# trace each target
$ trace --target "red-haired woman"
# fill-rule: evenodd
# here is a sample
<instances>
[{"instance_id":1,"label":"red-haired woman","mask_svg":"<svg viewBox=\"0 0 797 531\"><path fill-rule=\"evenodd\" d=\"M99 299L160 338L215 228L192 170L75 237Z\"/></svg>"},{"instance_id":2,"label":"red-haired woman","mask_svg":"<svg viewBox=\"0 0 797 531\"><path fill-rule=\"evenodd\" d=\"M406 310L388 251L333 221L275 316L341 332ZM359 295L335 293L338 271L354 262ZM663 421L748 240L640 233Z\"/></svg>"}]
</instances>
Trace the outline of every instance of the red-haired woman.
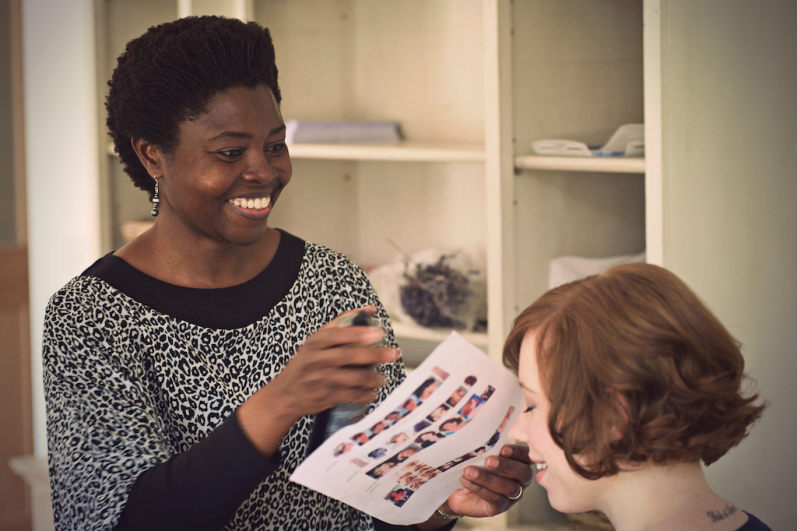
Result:
<instances>
[{"instance_id":1,"label":"red-haired woman","mask_svg":"<svg viewBox=\"0 0 797 531\"><path fill-rule=\"evenodd\" d=\"M766 524L713 492L705 477L700 463L711 464L740 442L765 407L756 403L757 395L746 397L739 391L744 378L744 362L736 341L683 281L662 267L646 264L628 264L548 291L518 316L504 346L504 363L517 370L524 391L526 409L512 428L514 437L529 444L529 456L537 470L536 479L546 490L552 507L563 512L603 511L616 529L662 529L767 530Z\"/></svg>"}]
</instances>

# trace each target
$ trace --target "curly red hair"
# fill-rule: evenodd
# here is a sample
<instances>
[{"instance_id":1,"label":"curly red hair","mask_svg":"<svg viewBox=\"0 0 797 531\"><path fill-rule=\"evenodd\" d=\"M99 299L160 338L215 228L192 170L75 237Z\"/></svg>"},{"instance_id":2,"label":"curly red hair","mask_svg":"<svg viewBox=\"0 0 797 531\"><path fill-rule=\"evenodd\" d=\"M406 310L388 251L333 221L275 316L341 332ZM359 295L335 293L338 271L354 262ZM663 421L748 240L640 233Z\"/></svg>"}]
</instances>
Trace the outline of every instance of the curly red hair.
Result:
<instances>
[{"instance_id":1,"label":"curly red hair","mask_svg":"<svg viewBox=\"0 0 797 531\"><path fill-rule=\"evenodd\" d=\"M550 403L549 429L554 440L564 451L570 466L583 477L594 479L617 473L623 464L650 462L661 464L702 460L707 465L717 460L746 436L750 427L759 417L766 406L754 404L759 395L742 396L741 387L745 379L744 362L739 345L725 328L684 282L668 270L651 264L636 263L617 266L600 275L592 276L552 289L527 308L516 318L503 348L504 364L517 370L522 340L533 330L541 383Z\"/></svg>"}]
</instances>

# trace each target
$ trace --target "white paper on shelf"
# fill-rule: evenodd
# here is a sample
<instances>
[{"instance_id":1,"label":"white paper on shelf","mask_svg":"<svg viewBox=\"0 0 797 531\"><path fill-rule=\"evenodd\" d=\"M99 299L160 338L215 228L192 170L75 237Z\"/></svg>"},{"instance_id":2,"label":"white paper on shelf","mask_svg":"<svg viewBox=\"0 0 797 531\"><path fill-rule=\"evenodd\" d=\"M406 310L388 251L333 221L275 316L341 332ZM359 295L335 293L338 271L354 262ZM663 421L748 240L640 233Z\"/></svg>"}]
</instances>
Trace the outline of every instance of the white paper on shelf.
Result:
<instances>
[{"instance_id":1,"label":"white paper on shelf","mask_svg":"<svg viewBox=\"0 0 797 531\"><path fill-rule=\"evenodd\" d=\"M286 125L286 140L287 144L296 143L358 143L395 144L399 143L402 137L399 123L395 121L355 121L287 120Z\"/></svg>"},{"instance_id":2,"label":"white paper on shelf","mask_svg":"<svg viewBox=\"0 0 797 531\"><path fill-rule=\"evenodd\" d=\"M519 413L523 402L523 393L514 374L453 331L400 386L368 416L355 424L345 427L330 437L295 470L290 479L389 523L404 525L423 522L460 486L460 478L465 467L470 465L481 466L487 456L497 454L508 439L509 427ZM460 420L459 429L450 428L455 418Z\"/></svg>"},{"instance_id":3,"label":"white paper on shelf","mask_svg":"<svg viewBox=\"0 0 797 531\"><path fill-rule=\"evenodd\" d=\"M531 145L534 153L538 155L557 156L598 157L615 156L638 157L643 156L645 147L644 132L644 124L624 124L619 127L605 144L599 147L592 147L583 142L564 139L542 139L533 141Z\"/></svg>"}]
</instances>

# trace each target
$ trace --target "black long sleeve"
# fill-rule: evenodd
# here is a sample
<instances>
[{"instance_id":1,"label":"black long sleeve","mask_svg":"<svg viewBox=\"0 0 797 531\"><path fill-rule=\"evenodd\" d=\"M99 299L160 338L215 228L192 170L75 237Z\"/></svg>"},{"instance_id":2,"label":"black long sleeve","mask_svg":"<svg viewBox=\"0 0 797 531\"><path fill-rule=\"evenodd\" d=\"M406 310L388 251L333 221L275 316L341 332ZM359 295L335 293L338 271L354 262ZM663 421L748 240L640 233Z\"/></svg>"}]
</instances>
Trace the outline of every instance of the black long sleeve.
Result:
<instances>
[{"instance_id":1,"label":"black long sleeve","mask_svg":"<svg viewBox=\"0 0 797 531\"><path fill-rule=\"evenodd\" d=\"M185 452L175 456L141 474L131 488L127 502L115 529L119 531L154 529L220 529L230 520L237 508L258 484L280 464L279 456L269 460L260 455L242 431L235 413L204 439Z\"/></svg>"},{"instance_id":2,"label":"black long sleeve","mask_svg":"<svg viewBox=\"0 0 797 531\"><path fill-rule=\"evenodd\" d=\"M413 525L400 525L392 524L373 518L375 531L417 531L418 528ZM450 531L456 524L459 520L452 520L443 527L434 531Z\"/></svg>"}]
</instances>

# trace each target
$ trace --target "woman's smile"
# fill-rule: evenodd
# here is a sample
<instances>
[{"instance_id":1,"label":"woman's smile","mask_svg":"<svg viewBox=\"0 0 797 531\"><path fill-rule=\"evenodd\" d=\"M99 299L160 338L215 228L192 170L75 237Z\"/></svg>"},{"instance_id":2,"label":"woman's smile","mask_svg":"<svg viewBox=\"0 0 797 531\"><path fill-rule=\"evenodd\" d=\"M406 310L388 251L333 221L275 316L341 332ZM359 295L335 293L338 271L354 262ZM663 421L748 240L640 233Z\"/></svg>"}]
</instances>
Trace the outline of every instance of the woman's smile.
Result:
<instances>
[{"instance_id":1,"label":"woman's smile","mask_svg":"<svg viewBox=\"0 0 797 531\"><path fill-rule=\"evenodd\" d=\"M536 470L535 479L539 485L541 481L545 474L547 470L547 463L543 462L533 462L534 466Z\"/></svg>"},{"instance_id":2,"label":"woman's smile","mask_svg":"<svg viewBox=\"0 0 797 531\"><path fill-rule=\"evenodd\" d=\"M266 197L252 199L242 198L236 198L228 200L229 203L237 207L245 209L253 209L257 210L269 208L270 204L270 196L264 196Z\"/></svg>"},{"instance_id":3,"label":"woman's smile","mask_svg":"<svg viewBox=\"0 0 797 531\"><path fill-rule=\"evenodd\" d=\"M261 197L236 197L227 200L227 204L237 213L246 218L257 220L266 218L271 210L271 199L270 195L265 195Z\"/></svg>"}]
</instances>

